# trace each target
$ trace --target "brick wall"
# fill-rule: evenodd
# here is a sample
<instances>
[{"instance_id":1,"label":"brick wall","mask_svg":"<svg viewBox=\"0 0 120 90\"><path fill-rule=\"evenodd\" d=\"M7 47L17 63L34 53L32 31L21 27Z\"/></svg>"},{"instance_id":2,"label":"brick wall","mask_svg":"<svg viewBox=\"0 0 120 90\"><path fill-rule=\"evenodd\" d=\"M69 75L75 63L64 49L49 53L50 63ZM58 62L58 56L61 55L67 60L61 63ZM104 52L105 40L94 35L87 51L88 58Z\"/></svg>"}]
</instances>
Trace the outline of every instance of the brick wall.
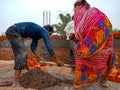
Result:
<instances>
[{"instance_id":1,"label":"brick wall","mask_svg":"<svg viewBox=\"0 0 120 90\"><path fill-rule=\"evenodd\" d=\"M59 36L61 37L56 36L52 36L51 38L51 42L57 56L57 58L58 58L64 62L65 62L69 61L67 59L68 51L68 47L67 49L68 45L68 42L66 41L66 37L62 36L63 37ZM12 50L9 42L7 41L9 40L4 39L6 40L0 40L0 60L13 60L14 58ZM38 48L37 48L42 57L44 57L45 60L49 60L50 58L48 51L47 51L42 39L39 41ZM120 65L120 39L114 39L114 45L115 51L119 58L119 67ZM29 39L25 40L25 44L27 49L28 54L28 58L29 56L30 58L34 57L29 47L29 46L31 42L31 41L32 40Z\"/></svg>"},{"instance_id":2,"label":"brick wall","mask_svg":"<svg viewBox=\"0 0 120 90\"><path fill-rule=\"evenodd\" d=\"M66 38L65 36L58 36L60 37L56 36L52 36L51 39L51 43L58 59L64 61L62 62L66 62L68 61L67 59L68 51L68 47L67 49L68 45L68 41L67 43ZM0 40L0 60L12 60L14 59L13 52L11 48L11 46L8 40L6 39L2 40ZM45 45L42 39L38 41L40 42L39 43L37 48L40 54L45 60L49 60L50 58L50 56L47 50L46 49ZM30 49L30 47L31 39L26 39L25 42L24 42L27 49L28 56L29 58L33 58L34 56Z\"/></svg>"}]
</instances>

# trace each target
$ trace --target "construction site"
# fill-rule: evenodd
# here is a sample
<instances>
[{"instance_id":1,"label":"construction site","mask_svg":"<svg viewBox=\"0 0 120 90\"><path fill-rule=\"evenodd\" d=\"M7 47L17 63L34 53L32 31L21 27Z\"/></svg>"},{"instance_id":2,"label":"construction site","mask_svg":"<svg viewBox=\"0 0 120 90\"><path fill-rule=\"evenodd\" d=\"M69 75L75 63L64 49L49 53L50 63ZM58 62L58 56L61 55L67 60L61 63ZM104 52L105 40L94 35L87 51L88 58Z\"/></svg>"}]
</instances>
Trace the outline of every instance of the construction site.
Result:
<instances>
[{"instance_id":1,"label":"construction site","mask_svg":"<svg viewBox=\"0 0 120 90\"><path fill-rule=\"evenodd\" d=\"M14 64L14 58L12 50L10 44L7 39L1 40L0 41L0 73L0 90L66 90L65 87L71 88L73 84L74 67L70 67L68 63L67 54L68 56L68 42L66 41L66 37L62 36L58 36L54 35L55 36L51 36L51 42L52 44L58 59L64 63L64 65L63 67L59 67L53 62L49 60L50 58L49 53L48 53L44 44L42 40L39 41L39 45L38 48L37 48L40 54L44 59L47 63L46 65L41 64L37 65L36 64L34 56L31 51L30 48L31 39L27 39L25 40L25 44L27 49L28 55L28 61L32 60L29 63L30 70L29 71L25 70L23 70L20 80L20 85L25 88L14 87L11 87L13 79L14 69L13 70ZM79 90L120 90L120 83L113 80L111 80L110 82L109 80L110 86L109 88L104 88L97 83L94 83L87 87L83 87ZM119 63L120 55L120 39L114 39L114 48L117 55L119 59L118 58L118 63L117 68L119 71L120 61ZM73 59L73 63L75 62Z\"/></svg>"}]
</instances>

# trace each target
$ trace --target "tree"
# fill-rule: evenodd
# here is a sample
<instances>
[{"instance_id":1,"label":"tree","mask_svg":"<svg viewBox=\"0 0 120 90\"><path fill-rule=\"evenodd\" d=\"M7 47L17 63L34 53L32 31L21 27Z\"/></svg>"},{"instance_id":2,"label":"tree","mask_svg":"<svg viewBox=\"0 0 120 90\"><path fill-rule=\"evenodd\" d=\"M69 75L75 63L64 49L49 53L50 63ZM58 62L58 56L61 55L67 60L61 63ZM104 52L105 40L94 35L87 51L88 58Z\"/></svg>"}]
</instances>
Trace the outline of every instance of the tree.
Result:
<instances>
[{"instance_id":1,"label":"tree","mask_svg":"<svg viewBox=\"0 0 120 90\"><path fill-rule=\"evenodd\" d=\"M117 28L113 29L114 32L120 32L120 29L115 29Z\"/></svg>"},{"instance_id":2,"label":"tree","mask_svg":"<svg viewBox=\"0 0 120 90\"><path fill-rule=\"evenodd\" d=\"M65 14L67 15L59 14L59 17L61 21L61 23L51 25L56 28L56 31L55 32L61 35L65 36L66 35L64 31L64 29L68 22L71 21L71 17L72 18L69 13Z\"/></svg>"}]
</instances>

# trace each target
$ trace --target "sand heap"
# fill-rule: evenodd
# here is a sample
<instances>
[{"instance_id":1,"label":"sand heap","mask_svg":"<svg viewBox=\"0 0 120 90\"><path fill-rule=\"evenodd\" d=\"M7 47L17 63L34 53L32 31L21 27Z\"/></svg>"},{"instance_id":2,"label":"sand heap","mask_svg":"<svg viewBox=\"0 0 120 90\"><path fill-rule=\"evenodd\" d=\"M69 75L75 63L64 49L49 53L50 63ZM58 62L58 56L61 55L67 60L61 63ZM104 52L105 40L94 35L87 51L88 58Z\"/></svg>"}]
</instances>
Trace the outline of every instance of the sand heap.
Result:
<instances>
[{"instance_id":1,"label":"sand heap","mask_svg":"<svg viewBox=\"0 0 120 90\"><path fill-rule=\"evenodd\" d=\"M27 72L22 74L22 75L20 79L20 83L23 87L27 88L31 88L39 90L41 90L41 89L50 87L60 84L62 81L61 80L54 77L49 74L48 73L38 69L32 69Z\"/></svg>"}]
</instances>

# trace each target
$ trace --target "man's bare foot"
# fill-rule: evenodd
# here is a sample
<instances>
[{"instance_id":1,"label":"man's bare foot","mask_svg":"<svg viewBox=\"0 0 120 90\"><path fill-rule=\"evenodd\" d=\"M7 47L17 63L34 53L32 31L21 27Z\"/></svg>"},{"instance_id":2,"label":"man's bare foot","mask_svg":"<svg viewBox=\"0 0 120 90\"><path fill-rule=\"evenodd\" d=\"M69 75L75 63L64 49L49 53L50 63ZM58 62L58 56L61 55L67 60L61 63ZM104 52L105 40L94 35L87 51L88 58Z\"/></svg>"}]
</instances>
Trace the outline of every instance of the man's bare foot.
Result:
<instances>
[{"instance_id":1,"label":"man's bare foot","mask_svg":"<svg viewBox=\"0 0 120 90\"><path fill-rule=\"evenodd\" d=\"M23 88L25 87L22 87L19 83L15 84L17 83L13 83L12 86L13 87Z\"/></svg>"}]
</instances>

